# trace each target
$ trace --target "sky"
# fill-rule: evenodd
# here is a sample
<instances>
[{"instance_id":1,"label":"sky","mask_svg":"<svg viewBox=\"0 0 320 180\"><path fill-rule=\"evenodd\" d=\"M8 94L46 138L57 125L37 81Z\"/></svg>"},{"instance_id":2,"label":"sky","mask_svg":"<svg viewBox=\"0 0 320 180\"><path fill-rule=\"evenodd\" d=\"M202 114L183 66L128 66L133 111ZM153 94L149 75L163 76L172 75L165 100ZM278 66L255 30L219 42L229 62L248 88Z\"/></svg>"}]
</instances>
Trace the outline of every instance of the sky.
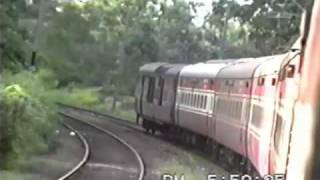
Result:
<instances>
[{"instance_id":1,"label":"sky","mask_svg":"<svg viewBox=\"0 0 320 180\"><path fill-rule=\"evenodd\" d=\"M211 10L211 7L212 1L216 1L214 0L184 0L187 2L191 1L196 2L203 3L203 6L198 8L197 15L193 22L198 26L201 26L203 24L204 18ZM253 0L234 0L237 1L240 5L242 4L246 4L251 2ZM90 0L74 0L76 1L85 2ZM59 0L62 1L71 1L69 0ZM30 0L28 1L32 1L34 0Z\"/></svg>"},{"instance_id":2,"label":"sky","mask_svg":"<svg viewBox=\"0 0 320 180\"><path fill-rule=\"evenodd\" d=\"M211 4L213 0L193 0L191 1L202 3L205 5L199 8L197 13L197 17L194 21L195 24L199 26L202 25L204 18L211 10ZM246 4L251 2L253 0L236 0L240 5L242 4ZM188 2L192 0L184 0Z\"/></svg>"}]
</instances>

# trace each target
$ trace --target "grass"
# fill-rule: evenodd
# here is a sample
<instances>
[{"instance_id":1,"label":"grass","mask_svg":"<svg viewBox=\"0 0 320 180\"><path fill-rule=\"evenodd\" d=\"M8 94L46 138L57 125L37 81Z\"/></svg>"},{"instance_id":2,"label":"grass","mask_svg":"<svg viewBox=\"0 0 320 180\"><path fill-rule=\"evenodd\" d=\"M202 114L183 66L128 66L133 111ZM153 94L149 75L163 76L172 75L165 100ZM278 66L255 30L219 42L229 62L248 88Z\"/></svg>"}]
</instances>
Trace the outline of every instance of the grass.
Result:
<instances>
[{"instance_id":1,"label":"grass","mask_svg":"<svg viewBox=\"0 0 320 180\"><path fill-rule=\"evenodd\" d=\"M0 171L0 179L7 180L34 180L35 178L35 176L31 174L26 174L14 172L4 171Z\"/></svg>"},{"instance_id":2,"label":"grass","mask_svg":"<svg viewBox=\"0 0 320 180\"><path fill-rule=\"evenodd\" d=\"M127 96L123 96L125 97L120 97L115 110L112 111L112 102L110 101L106 101L103 103L93 107L92 109L102 113L108 114L114 116L131 122L135 122L136 115L133 107L134 99L133 97Z\"/></svg>"},{"instance_id":3,"label":"grass","mask_svg":"<svg viewBox=\"0 0 320 180\"><path fill-rule=\"evenodd\" d=\"M160 162L158 166L159 166L159 171L160 175L168 174L172 175L176 175L180 178L183 174L185 178L185 179L192 180L206 179L206 178L205 174L200 173L195 169L188 166L186 166L186 164L175 159L172 160L164 162Z\"/></svg>"},{"instance_id":4,"label":"grass","mask_svg":"<svg viewBox=\"0 0 320 180\"><path fill-rule=\"evenodd\" d=\"M228 173L221 168L215 165L210 161L204 157L193 152L189 152L188 150L182 149L181 149L177 147L176 152L177 154L178 155L168 161L164 161L163 159L157 159L156 161L157 169L159 170L158 174L162 175L164 174L177 175L179 176L184 175L185 180L194 180L207 179L208 174L213 174L217 176L218 177L223 177L223 176L227 177Z\"/></svg>"}]
</instances>

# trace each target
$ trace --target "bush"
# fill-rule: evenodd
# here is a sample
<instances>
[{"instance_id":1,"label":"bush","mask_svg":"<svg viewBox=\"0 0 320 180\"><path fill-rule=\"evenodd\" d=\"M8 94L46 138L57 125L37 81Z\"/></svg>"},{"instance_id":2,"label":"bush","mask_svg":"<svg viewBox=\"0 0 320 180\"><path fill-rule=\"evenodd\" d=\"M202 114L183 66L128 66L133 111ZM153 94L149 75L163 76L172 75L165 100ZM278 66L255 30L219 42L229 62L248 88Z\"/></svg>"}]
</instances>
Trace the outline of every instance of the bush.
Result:
<instances>
[{"instance_id":1,"label":"bush","mask_svg":"<svg viewBox=\"0 0 320 180\"><path fill-rule=\"evenodd\" d=\"M98 106L100 102L99 89L95 88L89 88L83 89L71 87L60 89L57 88L58 82L52 72L47 70L42 70L36 73L32 73L27 71L15 74L9 73L3 73L3 82L0 86L0 168L12 168L17 167L32 154L40 152L46 152L53 143L54 137L54 131L59 124L57 113L57 107L56 102L86 107Z\"/></svg>"},{"instance_id":2,"label":"bush","mask_svg":"<svg viewBox=\"0 0 320 180\"><path fill-rule=\"evenodd\" d=\"M0 90L0 141L0 164L1 168L11 169L16 168L19 163L20 162L36 152L46 151L48 147L48 142L53 133L53 131L56 125L56 120L55 113L43 103L36 98L31 96L31 95L18 85L14 84Z\"/></svg>"}]
</instances>

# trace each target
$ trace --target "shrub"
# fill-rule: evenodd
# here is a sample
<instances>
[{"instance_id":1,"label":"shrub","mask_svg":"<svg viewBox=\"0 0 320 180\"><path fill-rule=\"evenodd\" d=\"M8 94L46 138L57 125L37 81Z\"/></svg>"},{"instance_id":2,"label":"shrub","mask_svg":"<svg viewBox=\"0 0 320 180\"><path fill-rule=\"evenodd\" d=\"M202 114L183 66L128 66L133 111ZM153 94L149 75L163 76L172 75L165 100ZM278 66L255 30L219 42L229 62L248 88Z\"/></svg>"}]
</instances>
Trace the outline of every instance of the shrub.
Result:
<instances>
[{"instance_id":1,"label":"shrub","mask_svg":"<svg viewBox=\"0 0 320 180\"><path fill-rule=\"evenodd\" d=\"M0 166L3 168L7 168L11 169L17 167L20 161L27 158L30 155L36 152L46 151L48 142L52 134L56 124L56 120L55 113L37 99L29 95L21 86L14 84L0 90L0 156Z\"/></svg>"},{"instance_id":2,"label":"shrub","mask_svg":"<svg viewBox=\"0 0 320 180\"><path fill-rule=\"evenodd\" d=\"M88 107L97 106L100 102L99 89L95 88L89 88L83 89L71 87L72 88L57 89L58 83L53 73L47 70L42 70L36 73L32 73L27 71L14 74L8 73L3 73L3 82L0 86L0 167L5 168L12 168L16 167L22 162L28 158L31 154L39 152L46 152L53 143L54 137L54 131L59 124L57 114L57 107L55 103L59 102L67 104Z\"/></svg>"}]
</instances>

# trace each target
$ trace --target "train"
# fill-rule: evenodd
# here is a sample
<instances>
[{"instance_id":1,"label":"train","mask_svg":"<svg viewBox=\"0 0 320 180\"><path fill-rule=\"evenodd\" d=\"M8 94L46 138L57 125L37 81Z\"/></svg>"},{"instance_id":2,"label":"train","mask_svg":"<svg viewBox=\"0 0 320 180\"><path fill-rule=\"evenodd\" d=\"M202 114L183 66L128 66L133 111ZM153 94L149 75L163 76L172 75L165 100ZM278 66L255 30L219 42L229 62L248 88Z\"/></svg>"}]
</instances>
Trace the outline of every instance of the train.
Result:
<instances>
[{"instance_id":1,"label":"train","mask_svg":"<svg viewBox=\"0 0 320 180\"><path fill-rule=\"evenodd\" d=\"M243 172L260 177L272 174L283 174L286 179L318 179L320 176L318 172L319 164L315 159L319 159L318 154L319 148L315 145L319 142L319 111L320 67L319 63L320 41L318 33L320 29L320 0L316 1L306 8L304 20L301 24L301 36L287 53L263 57L222 60L212 60L194 64L172 64L160 62L143 65L140 69L135 92L135 109L137 116L137 121L148 132L153 134L158 131L170 137L175 138L204 150L215 160L221 159L231 167L240 168Z\"/></svg>"},{"instance_id":2,"label":"train","mask_svg":"<svg viewBox=\"0 0 320 180\"><path fill-rule=\"evenodd\" d=\"M173 64L158 62L144 65L139 69L140 74L135 93L135 109L138 118L142 119L142 126L149 132L154 133L158 131L165 134L175 135L190 144L207 149L212 153L213 157L219 157L224 156L229 165L240 167L253 175L258 175L262 177L269 174L276 174L285 173L290 149L290 139L294 107L298 94L299 82L301 69L300 58L301 53L298 42L289 53L263 57L226 60L212 60L195 64Z\"/></svg>"}]
</instances>

